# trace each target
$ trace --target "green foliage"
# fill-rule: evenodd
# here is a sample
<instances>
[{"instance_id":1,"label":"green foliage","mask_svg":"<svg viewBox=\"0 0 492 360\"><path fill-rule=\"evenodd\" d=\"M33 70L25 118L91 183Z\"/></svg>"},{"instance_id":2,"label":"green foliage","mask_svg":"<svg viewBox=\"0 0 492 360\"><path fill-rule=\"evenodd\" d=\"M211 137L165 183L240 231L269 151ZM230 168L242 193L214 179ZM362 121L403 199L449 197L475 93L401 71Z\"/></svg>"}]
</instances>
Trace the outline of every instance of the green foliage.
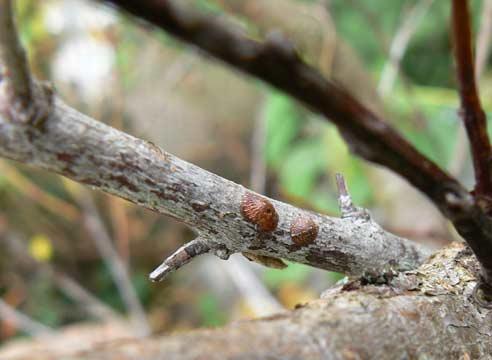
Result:
<instances>
[{"instance_id":1,"label":"green foliage","mask_svg":"<svg viewBox=\"0 0 492 360\"><path fill-rule=\"evenodd\" d=\"M323 171L325 166L326 160L322 142L315 138L313 139L305 139L299 141L292 147L280 169L280 179L283 189L294 196L304 198L308 198L316 184L316 181Z\"/></svg>"},{"instance_id":2,"label":"green foliage","mask_svg":"<svg viewBox=\"0 0 492 360\"><path fill-rule=\"evenodd\" d=\"M443 88L421 87L415 87L415 95L409 100L408 93L400 89L394 92L391 104L398 117L404 120L398 122L397 125L408 140L412 143L424 154L441 166L446 167L451 159L455 146L456 133L459 120L457 114L458 101L456 92L452 92ZM418 108L421 112L422 118L416 117L415 108Z\"/></svg>"},{"instance_id":3,"label":"green foliage","mask_svg":"<svg viewBox=\"0 0 492 360\"><path fill-rule=\"evenodd\" d=\"M198 302L198 309L201 316L203 326L218 326L222 325L226 322L225 315L217 299L213 294L208 293L204 293L199 296Z\"/></svg>"},{"instance_id":4,"label":"green foliage","mask_svg":"<svg viewBox=\"0 0 492 360\"><path fill-rule=\"evenodd\" d=\"M289 262L287 268L281 270L279 269L268 268L264 271L263 276L264 281L270 288L275 289L279 288L283 283L290 282L301 283L308 277L311 270L309 266L297 263L293 263Z\"/></svg>"},{"instance_id":5,"label":"green foliage","mask_svg":"<svg viewBox=\"0 0 492 360\"><path fill-rule=\"evenodd\" d=\"M265 151L268 163L275 167L279 166L285 158L287 149L296 136L299 130L301 122L297 108L293 103L291 99L285 95L273 91L267 98L265 106L265 113L267 138Z\"/></svg>"},{"instance_id":6,"label":"green foliage","mask_svg":"<svg viewBox=\"0 0 492 360\"><path fill-rule=\"evenodd\" d=\"M371 199L371 192L368 186L361 163L350 155L345 144L334 127L300 109L294 101L284 95L274 92L268 95L265 107L265 117L267 133L267 141L265 149L267 162L274 172L278 174L280 187L288 195L305 201L318 209L331 212L337 212L337 201L332 184L335 172L342 172L348 181L355 200L362 205L367 204Z\"/></svg>"}]
</instances>

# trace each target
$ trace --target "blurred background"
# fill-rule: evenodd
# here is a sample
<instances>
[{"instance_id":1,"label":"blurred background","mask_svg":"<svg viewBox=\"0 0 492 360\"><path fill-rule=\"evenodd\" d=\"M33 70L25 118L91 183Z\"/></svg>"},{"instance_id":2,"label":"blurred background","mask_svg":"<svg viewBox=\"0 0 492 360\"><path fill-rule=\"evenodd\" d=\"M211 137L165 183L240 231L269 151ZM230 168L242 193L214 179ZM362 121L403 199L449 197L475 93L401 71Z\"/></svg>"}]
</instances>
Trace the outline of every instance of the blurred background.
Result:
<instances>
[{"instance_id":1,"label":"blurred background","mask_svg":"<svg viewBox=\"0 0 492 360\"><path fill-rule=\"evenodd\" d=\"M17 0L16 4L21 35L36 77L52 81L60 96L71 106L107 124L153 142L181 158L269 196L333 216L338 216L334 173L343 172L356 204L367 207L386 230L439 248L457 237L431 204L396 175L352 157L333 126L274 89L238 73L159 31L94 2L79 0ZM98 193L64 178L0 159L0 347L0 355L60 346L84 347L95 343L152 334L177 332L272 314L318 297L322 291L341 279L342 275L291 263L285 271L266 268L235 255L227 262L206 254L161 283L152 284L146 275L173 251L195 235L178 223L117 198ZM458 102L449 31L450 4L446 1L418 0L187 0L190 5L223 18L253 38L261 39L274 30L283 33L295 43L303 58L349 91L407 136L418 148L470 187L472 176L466 139L457 117ZM491 111L492 74L487 67L492 25L492 0L471 1L477 45L476 64L485 110ZM54 332L65 334L64 341L35 340Z\"/></svg>"}]
</instances>

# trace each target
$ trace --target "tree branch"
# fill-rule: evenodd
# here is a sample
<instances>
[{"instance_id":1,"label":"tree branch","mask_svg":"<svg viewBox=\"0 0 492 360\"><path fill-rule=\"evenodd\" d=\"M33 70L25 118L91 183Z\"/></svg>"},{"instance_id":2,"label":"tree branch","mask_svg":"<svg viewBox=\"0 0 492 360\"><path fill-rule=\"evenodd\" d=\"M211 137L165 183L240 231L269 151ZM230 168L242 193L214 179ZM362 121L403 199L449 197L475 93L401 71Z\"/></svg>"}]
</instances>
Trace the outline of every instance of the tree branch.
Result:
<instances>
[{"instance_id":1,"label":"tree branch","mask_svg":"<svg viewBox=\"0 0 492 360\"><path fill-rule=\"evenodd\" d=\"M492 196L491 147L487 132L486 121L486 117L482 108L476 84L472 47L471 23L467 0L453 0L452 5L452 26L455 51L454 50L457 72L457 76L461 101L461 107L460 114L463 120L471 146L476 183L475 192L476 196Z\"/></svg>"},{"instance_id":2,"label":"tree branch","mask_svg":"<svg viewBox=\"0 0 492 360\"><path fill-rule=\"evenodd\" d=\"M359 276L366 271L383 271L389 267L400 270L415 267L430 253L416 244L388 233L372 222L360 222L328 217L298 209L289 205L251 193L241 186L179 159L150 143L133 137L89 118L68 107L56 97L53 111L45 121L43 129L8 121L0 116L0 155L64 175L74 180L115 195L122 197L147 208L170 216L189 225L204 239L211 248L220 253L249 252L254 254L287 259L326 269ZM264 232L241 213L245 193L257 199L271 203L278 216L278 225L273 232ZM290 235L291 224L297 217L309 217L319 228L318 236L312 243L305 246L296 245Z\"/></svg>"},{"instance_id":3,"label":"tree branch","mask_svg":"<svg viewBox=\"0 0 492 360\"><path fill-rule=\"evenodd\" d=\"M108 343L76 354L52 351L50 358L97 360L113 359L130 360L138 353L138 358L143 360L161 358L181 360L206 358L210 360L237 359L287 359L374 359L383 360L406 359L488 359L492 345L492 333L490 320L492 311L481 308L473 301L472 292L479 267L469 250L458 245L442 250L417 270L401 274L391 280L389 285L372 285L362 286L357 282L351 282L327 291L322 299L301 305L295 310L252 321L240 321L220 329L204 329L183 334L167 335L139 341L131 340Z\"/></svg>"},{"instance_id":4,"label":"tree branch","mask_svg":"<svg viewBox=\"0 0 492 360\"><path fill-rule=\"evenodd\" d=\"M444 184L458 186L455 180L450 177L435 164L421 154L391 127L380 119L337 85L327 80L315 69L307 65L301 60L290 42L277 33L273 33L264 43L251 40L213 17L202 15L184 7L173 1L164 1L146 0L137 2L122 0L108 0L123 9L167 31L185 41L194 44L212 55L249 74L257 77L286 92L328 118L338 127L347 140L353 151L366 159L383 165L400 174L441 206L446 207Z\"/></svg>"},{"instance_id":5,"label":"tree branch","mask_svg":"<svg viewBox=\"0 0 492 360\"><path fill-rule=\"evenodd\" d=\"M480 24L480 29L477 38L475 66L476 80L478 83L486 65L490 50L490 43L492 32L492 0L484 0L482 3L482 8L481 10L482 14Z\"/></svg>"},{"instance_id":6,"label":"tree branch","mask_svg":"<svg viewBox=\"0 0 492 360\"><path fill-rule=\"evenodd\" d=\"M32 81L25 53L21 45L18 37L12 9L12 4L10 0L0 0L0 112L8 116L11 120L23 122L30 121L34 124L40 124L49 112L51 101L51 89L45 85L41 84L36 84Z\"/></svg>"},{"instance_id":7,"label":"tree branch","mask_svg":"<svg viewBox=\"0 0 492 360\"><path fill-rule=\"evenodd\" d=\"M452 221L457 231L470 245L483 267L483 276L487 282L492 283L492 219L478 206L465 188L434 163L422 154L389 125L334 83L327 80L315 69L305 64L297 54L291 43L278 34L271 34L264 43L250 39L211 16L201 14L181 5L176 1L143 0L138 2L125 0L105 0L187 42L195 45L217 58L284 91L333 122L337 126L354 153L368 160L387 167L404 178L430 198L446 217Z\"/></svg>"}]
</instances>

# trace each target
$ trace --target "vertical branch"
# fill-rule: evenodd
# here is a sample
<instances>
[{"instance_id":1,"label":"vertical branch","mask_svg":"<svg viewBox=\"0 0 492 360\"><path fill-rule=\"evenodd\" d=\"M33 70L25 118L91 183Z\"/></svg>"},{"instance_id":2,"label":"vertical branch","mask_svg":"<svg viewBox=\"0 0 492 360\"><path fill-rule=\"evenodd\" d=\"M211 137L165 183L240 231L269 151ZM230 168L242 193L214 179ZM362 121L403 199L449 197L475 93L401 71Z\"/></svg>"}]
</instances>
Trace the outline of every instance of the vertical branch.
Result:
<instances>
[{"instance_id":1,"label":"vertical branch","mask_svg":"<svg viewBox=\"0 0 492 360\"><path fill-rule=\"evenodd\" d=\"M491 147L486 128L486 117L481 105L475 79L474 63L473 61L470 16L467 0L453 0L452 5L452 24L454 43L454 50L461 103L461 107L460 114L463 120L470 143L471 147L476 182L475 191L476 195L492 195L492 174L490 170L491 151Z\"/></svg>"},{"instance_id":2,"label":"vertical branch","mask_svg":"<svg viewBox=\"0 0 492 360\"><path fill-rule=\"evenodd\" d=\"M475 75L476 81L478 84L486 65L490 50L490 45L492 34L492 0L484 0L482 6L482 13L479 32L477 36L476 46L475 69ZM467 144L468 144L464 127L460 124L457 132L455 146L448 170L451 175L458 177L462 172L465 164L468 160Z\"/></svg>"},{"instance_id":3,"label":"vertical branch","mask_svg":"<svg viewBox=\"0 0 492 360\"><path fill-rule=\"evenodd\" d=\"M31 83L28 66L25 53L20 43L17 35L16 26L13 15L12 2L9 0L0 0L0 26L2 30L0 33L0 57L1 75L0 80L8 82L8 90L11 95L23 100L25 106L32 100ZM15 71L10 70L15 68Z\"/></svg>"},{"instance_id":4,"label":"vertical branch","mask_svg":"<svg viewBox=\"0 0 492 360\"><path fill-rule=\"evenodd\" d=\"M13 9L11 0L0 0L0 113L5 113L12 121L26 122L30 122L34 124L40 124L51 110L51 90L48 86L35 85L30 75L27 59L19 40L13 14Z\"/></svg>"}]
</instances>

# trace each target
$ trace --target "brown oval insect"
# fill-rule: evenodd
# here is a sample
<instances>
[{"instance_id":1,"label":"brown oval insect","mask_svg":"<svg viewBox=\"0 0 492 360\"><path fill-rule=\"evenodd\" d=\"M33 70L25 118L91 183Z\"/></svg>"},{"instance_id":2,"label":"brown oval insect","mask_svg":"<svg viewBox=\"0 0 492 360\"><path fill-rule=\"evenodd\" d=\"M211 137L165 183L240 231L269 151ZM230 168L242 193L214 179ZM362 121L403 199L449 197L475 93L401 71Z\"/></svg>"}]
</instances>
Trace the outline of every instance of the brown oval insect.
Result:
<instances>
[{"instance_id":1,"label":"brown oval insect","mask_svg":"<svg viewBox=\"0 0 492 360\"><path fill-rule=\"evenodd\" d=\"M319 229L318 225L309 217L307 216L300 215L291 223L290 232L292 240L296 245L300 246L304 246L308 245L314 241L317 237Z\"/></svg>"},{"instance_id":2,"label":"brown oval insect","mask_svg":"<svg viewBox=\"0 0 492 360\"><path fill-rule=\"evenodd\" d=\"M244 193L241 203L241 212L245 220L256 225L261 232L270 232L276 229L278 222L278 216L273 205L268 200L253 193Z\"/></svg>"}]
</instances>

